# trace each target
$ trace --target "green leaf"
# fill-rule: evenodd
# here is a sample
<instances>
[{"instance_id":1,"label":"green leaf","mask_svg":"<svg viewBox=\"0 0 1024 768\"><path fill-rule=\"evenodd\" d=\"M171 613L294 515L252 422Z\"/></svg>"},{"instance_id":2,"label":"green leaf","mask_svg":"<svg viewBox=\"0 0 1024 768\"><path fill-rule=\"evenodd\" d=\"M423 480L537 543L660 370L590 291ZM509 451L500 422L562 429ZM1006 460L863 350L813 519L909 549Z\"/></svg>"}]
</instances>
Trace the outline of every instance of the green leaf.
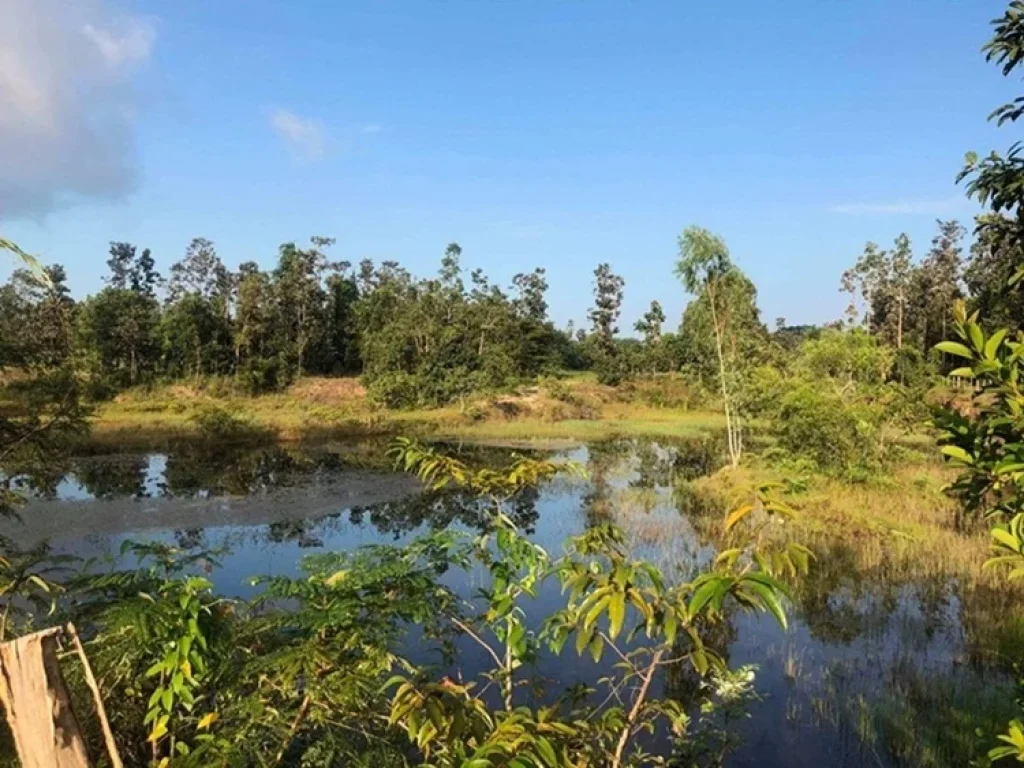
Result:
<instances>
[{"instance_id":1,"label":"green leaf","mask_svg":"<svg viewBox=\"0 0 1024 768\"><path fill-rule=\"evenodd\" d=\"M980 353L982 353L984 349L984 335L982 330L976 322L970 322L968 325L968 334L975 349Z\"/></svg>"},{"instance_id":2,"label":"green leaf","mask_svg":"<svg viewBox=\"0 0 1024 768\"><path fill-rule=\"evenodd\" d=\"M961 447L953 445L949 445L941 447L940 452L943 454L966 464L973 464L974 460L972 456L967 451Z\"/></svg>"},{"instance_id":3,"label":"green leaf","mask_svg":"<svg viewBox=\"0 0 1024 768\"><path fill-rule=\"evenodd\" d=\"M609 634L612 639L616 638L620 632L622 628L625 616L625 593L621 592L617 592L611 597L608 605L609 621Z\"/></svg>"},{"instance_id":4,"label":"green leaf","mask_svg":"<svg viewBox=\"0 0 1024 768\"><path fill-rule=\"evenodd\" d=\"M721 579L716 578L710 578L701 585L695 592L692 598L688 609L691 616L696 616L712 598L722 587Z\"/></svg>"},{"instance_id":5,"label":"green leaf","mask_svg":"<svg viewBox=\"0 0 1024 768\"><path fill-rule=\"evenodd\" d=\"M1007 328L1003 328L996 331L988 340L985 345L984 352L986 358L994 359L1001 344L1009 332Z\"/></svg>"},{"instance_id":6,"label":"green leaf","mask_svg":"<svg viewBox=\"0 0 1024 768\"><path fill-rule=\"evenodd\" d=\"M971 367L960 367L949 372L949 377L971 378L975 378L975 373Z\"/></svg>"},{"instance_id":7,"label":"green leaf","mask_svg":"<svg viewBox=\"0 0 1024 768\"><path fill-rule=\"evenodd\" d=\"M537 740L537 750L540 756L548 766L554 767L558 765L558 759L555 750L547 738L540 736Z\"/></svg>"},{"instance_id":8,"label":"green leaf","mask_svg":"<svg viewBox=\"0 0 1024 768\"><path fill-rule=\"evenodd\" d=\"M972 360L974 356L970 349L963 344L956 342L948 341L944 341L935 345L935 349L945 353Z\"/></svg>"},{"instance_id":9,"label":"green leaf","mask_svg":"<svg viewBox=\"0 0 1024 768\"><path fill-rule=\"evenodd\" d=\"M746 580L745 587L753 591L759 596L764 607L771 612L783 629L788 629L788 624L787 617L779 599L778 593L770 587L758 582L750 580Z\"/></svg>"}]
</instances>

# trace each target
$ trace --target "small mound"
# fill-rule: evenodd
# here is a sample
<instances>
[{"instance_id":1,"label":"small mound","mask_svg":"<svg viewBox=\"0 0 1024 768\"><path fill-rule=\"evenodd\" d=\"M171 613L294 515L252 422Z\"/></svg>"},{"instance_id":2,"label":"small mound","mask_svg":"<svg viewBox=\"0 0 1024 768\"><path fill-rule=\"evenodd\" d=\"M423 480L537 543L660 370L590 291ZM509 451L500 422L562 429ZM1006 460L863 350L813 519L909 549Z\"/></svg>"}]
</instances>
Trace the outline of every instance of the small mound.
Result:
<instances>
[{"instance_id":1,"label":"small mound","mask_svg":"<svg viewBox=\"0 0 1024 768\"><path fill-rule=\"evenodd\" d=\"M288 393L298 399L326 404L365 399L367 391L356 377L308 377L300 380L289 388Z\"/></svg>"}]
</instances>

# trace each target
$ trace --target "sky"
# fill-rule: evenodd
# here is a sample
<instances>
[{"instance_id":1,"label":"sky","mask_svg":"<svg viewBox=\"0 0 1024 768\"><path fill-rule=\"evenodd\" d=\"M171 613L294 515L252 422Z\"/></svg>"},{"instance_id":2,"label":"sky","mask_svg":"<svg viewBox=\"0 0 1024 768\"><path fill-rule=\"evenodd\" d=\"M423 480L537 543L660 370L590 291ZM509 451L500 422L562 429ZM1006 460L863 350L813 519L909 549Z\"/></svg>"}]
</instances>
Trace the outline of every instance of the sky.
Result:
<instances>
[{"instance_id":1,"label":"sky","mask_svg":"<svg viewBox=\"0 0 1024 768\"><path fill-rule=\"evenodd\" d=\"M674 327L688 298L672 275L679 231L693 223L725 237L735 262L755 281L765 322L822 323L840 317L846 305L837 283L870 239L884 245L905 231L923 256L939 218L968 222L977 210L954 181L966 150L1006 149L1017 137L1012 127L997 129L985 117L1021 90L978 52L1006 0L735 0L729 3L638 0L213 0L0 0L0 232L47 261L65 264L75 296L100 290L111 239L149 247L164 272L197 236L213 240L228 267L250 259L271 268L279 243L321 235L338 238L331 255L339 259L396 259L420 276L435 272L448 242L461 244L466 271L481 266L499 285L539 265L547 268L552 319L584 325L597 263L607 262L625 278L624 331L657 299Z\"/></svg>"}]
</instances>

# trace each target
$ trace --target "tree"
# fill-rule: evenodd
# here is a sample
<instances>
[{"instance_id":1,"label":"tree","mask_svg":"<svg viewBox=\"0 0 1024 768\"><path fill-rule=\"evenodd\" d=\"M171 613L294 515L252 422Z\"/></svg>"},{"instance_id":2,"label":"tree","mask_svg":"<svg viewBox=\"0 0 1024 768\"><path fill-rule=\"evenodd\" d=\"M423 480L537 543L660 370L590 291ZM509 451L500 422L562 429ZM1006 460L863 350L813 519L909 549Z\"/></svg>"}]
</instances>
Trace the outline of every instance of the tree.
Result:
<instances>
[{"instance_id":1,"label":"tree","mask_svg":"<svg viewBox=\"0 0 1024 768\"><path fill-rule=\"evenodd\" d=\"M704 303L710 315L710 330L713 338L718 366L718 375L726 421L727 443L732 467L738 467L742 453L742 427L739 415L734 409L732 379L737 373L736 345L728 337L736 338L736 308L743 304L737 300L750 283L731 262L728 249L722 238L701 227L691 226L686 228L678 240L679 251L675 271L686 291Z\"/></svg>"},{"instance_id":2,"label":"tree","mask_svg":"<svg viewBox=\"0 0 1024 768\"><path fill-rule=\"evenodd\" d=\"M356 322L356 306L359 299L359 292L355 279L347 273L349 265L345 263L339 273L330 275L327 280L328 311L327 310L330 353L333 360L333 366L339 373L354 373L359 371L360 363Z\"/></svg>"},{"instance_id":3,"label":"tree","mask_svg":"<svg viewBox=\"0 0 1024 768\"><path fill-rule=\"evenodd\" d=\"M168 300L171 304L185 295L194 294L207 301L221 300L224 304L224 310L228 309L233 280L229 271L220 259L212 242L203 238L194 238L190 243L183 258L171 266L168 284Z\"/></svg>"},{"instance_id":4,"label":"tree","mask_svg":"<svg viewBox=\"0 0 1024 768\"><path fill-rule=\"evenodd\" d=\"M11 241L0 236L0 250L12 254L19 264L9 284L0 290L0 380L4 380L4 411L0 416L0 459L5 462L5 477L0 479L0 514L10 514L22 500L19 494L11 489L11 479L19 473L14 462L23 470L35 467L50 467L66 439L85 430L85 416L71 354L72 314L75 307L67 292L64 269L58 265L46 267ZM17 370L18 376L10 383L4 374ZM10 558L16 554L9 545L5 557ZM30 333L25 332L27 322L32 324Z\"/></svg>"},{"instance_id":5,"label":"tree","mask_svg":"<svg viewBox=\"0 0 1024 768\"><path fill-rule=\"evenodd\" d=\"M514 276L513 285L518 294L514 302L518 313L522 317L537 323L544 323L547 319L548 304L545 297L549 286L545 276L546 270L542 268L537 268L531 273L520 273Z\"/></svg>"},{"instance_id":6,"label":"tree","mask_svg":"<svg viewBox=\"0 0 1024 768\"><path fill-rule=\"evenodd\" d=\"M661 340L662 328L666 318L660 303L655 300L651 302L649 310L644 314L642 318L635 323L634 328L637 332L643 334L645 344L654 344Z\"/></svg>"},{"instance_id":7,"label":"tree","mask_svg":"<svg viewBox=\"0 0 1024 768\"><path fill-rule=\"evenodd\" d=\"M982 322L990 329L1005 327L1015 328L1024 327L1024 298L1019 290L1008 290L1009 284L1020 264L1024 264L1024 243L1014 238L1012 230L998 225L990 226L984 222L992 220L994 214L985 214L977 218L979 224L963 276L970 299L971 308L978 311Z\"/></svg>"},{"instance_id":8,"label":"tree","mask_svg":"<svg viewBox=\"0 0 1024 768\"><path fill-rule=\"evenodd\" d=\"M158 303L153 297L132 290L108 287L83 302L78 322L80 342L89 353L93 375L115 386L133 386L154 370L159 347L156 333L160 316Z\"/></svg>"},{"instance_id":9,"label":"tree","mask_svg":"<svg viewBox=\"0 0 1024 768\"><path fill-rule=\"evenodd\" d=\"M325 308L326 298L323 282L326 275L337 271L338 265L328 261L325 250L335 242L332 238L311 237L311 248L300 249L293 242L280 245L278 264L274 272L276 331L280 336L282 351L295 375L323 370L323 349L327 341L326 316Z\"/></svg>"},{"instance_id":10,"label":"tree","mask_svg":"<svg viewBox=\"0 0 1024 768\"><path fill-rule=\"evenodd\" d=\"M168 285L167 307L161 319L162 335L166 370L176 375L184 375L190 370L197 377L207 373L216 375L230 367L233 331L231 314L235 280L219 258L212 242L202 238L194 238L190 243L182 260L172 265Z\"/></svg>"},{"instance_id":11,"label":"tree","mask_svg":"<svg viewBox=\"0 0 1024 768\"><path fill-rule=\"evenodd\" d=\"M915 270L912 281L912 313L916 320L916 330L922 351L927 351L946 338L951 308L954 302L962 296L962 250L960 244L965 234L964 229L957 221L937 221L939 231L933 239L929 253Z\"/></svg>"},{"instance_id":12,"label":"tree","mask_svg":"<svg viewBox=\"0 0 1024 768\"><path fill-rule=\"evenodd\" d=\"M967 152L964 165L956 181L967 180L967 194L991 209L989 213L978 218L976 232L979 240L1002 244L1018 256L1024 241L1024 157L1021 153L1024 148L1019 142L1012 145L1005 155L993 151L980 161L976 152ZM1024 59L1024 0L1012 0L1003 15L991 22L994 27L993 37L983 48L987 61L997 63L1005 77L1016 71ZM988 118L1001 126L1007 123L1015 123L1024 113L1024 97L1018 97L1012 102L1003 105L994 110ZM1014 278L1015 284L1024 276L1023 263L1018 260Z\"/></svg>"},{"instance_id":13,"label":"tree","mask_svg":"<svg viewBox=\"0 0 1024 768\"><path fill-rule=\"evenodd\" d=\"M160 275L155 269L155 262L149 249L145 249L139 254L135 246L126 242L111 242L109 252L110 258L106 261L111 274L105 279L110 287L122 290L129 290L147 295L151 298L155 296L155 290L160 281Z\"/></svg>"},{"instance_id":14,"label":"tree","mask_svg":"<svg viewBox=\"0 0 1024 768\"><path fill-rule=\"evenodd\" d=\"M858 292L868 305L867 322L873 333L880 334L898 348L903 347L907 305L913 278L913 256L909 238L903 233L895 239L893 250L880 250L875 243L869 242L853 268L842 274L841 289L851 294L851 307Z\"/></svg>"},{"instance_id":15,"label":"tree","mask_svg":"<svg viewBox=\"0 0 1024 768\"><path fill-rule=\"evenodd\" d=\"M599 383L614 385L619 383L625 374L625 362L620 354L615 338L619 330L617 323L621 310L623 296L624 278L613 273L608 263L601 263L595 270L594 305L588 313L588 318L591 323L591 333L587 340L588 349Z\"/></svg>"},{"instance_id":16,"label":"tree","mask_svg":"<svg viewBox=\"0 0 1024 768\"><path fill-rule=\"evenodd\" d=\"M601 263L594 271L595 279L594 290L595 296L594 307L587 313L592 325L592 333L596 338L599 349L609 354L614 354L614 338L619 330L616 324L620 314L623 295L624 279L612 272L609 264Z\"/></svg>"}]
</instances>

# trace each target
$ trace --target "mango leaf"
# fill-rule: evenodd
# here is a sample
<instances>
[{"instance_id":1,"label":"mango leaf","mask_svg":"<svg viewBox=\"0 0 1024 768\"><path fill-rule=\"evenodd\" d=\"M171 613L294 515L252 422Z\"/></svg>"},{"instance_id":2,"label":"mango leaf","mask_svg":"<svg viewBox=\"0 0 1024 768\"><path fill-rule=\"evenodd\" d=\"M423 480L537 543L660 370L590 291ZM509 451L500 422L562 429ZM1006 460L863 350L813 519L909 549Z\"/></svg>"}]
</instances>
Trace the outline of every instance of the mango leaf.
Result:
<instances>
[{"instance_id":1,"label":"mango leaf","mask_svg":"<svg viewBox=\"0 0 1024 768\"><path fill-rule=\"evenodd\" d=\"M608 605L609 619L609 632L611 639L617 637L622 628L625 615L625 593L619 592L613 595L610 600Z\"/></svg>"},{"instance_id":2,"label":"mango leaf","mask_svg":"<svg viewBox=\"0 0 1024 768\"><path fill-rule=\"evenodd\" d=\"M940 452L943 454L966 464L973 464L973 458L966 450L959 446L951 445L941 447Z\"/></svg>"},{"instance_id":3,"label":"mango leaf","mask_svg":"<svg viewBox=\"0 0 1024 768\"><path fill-rule=\"evenodd\" d=\"M996 331L988 340L985 345L984 351L985 357L992 359L995 358L997 352L1008 332L1008 328L1003 328Z\"/></svg>"},{"instance_id":4,"label":"mango leaf","mask_svg":"<svg viewBox=\"0 0 1024 768\"><path fill-rule=\"evenodd\" d=\"M725 523L725 530L728 531L754 509L754 504L744 504L730 513L727 517Z\"/></svg>"},{"instance_id":5,"label":"mango leaf","mask_svg":"<svg viewBox=\"0 0 1024 768\"><path fill-rule=\"evenodd\" d=\"M948 341L944 341L935 345L935 349L945 353L971 360L975 357L970 349L963 344L956 342Z\"/></svg>"}]
</instances>

